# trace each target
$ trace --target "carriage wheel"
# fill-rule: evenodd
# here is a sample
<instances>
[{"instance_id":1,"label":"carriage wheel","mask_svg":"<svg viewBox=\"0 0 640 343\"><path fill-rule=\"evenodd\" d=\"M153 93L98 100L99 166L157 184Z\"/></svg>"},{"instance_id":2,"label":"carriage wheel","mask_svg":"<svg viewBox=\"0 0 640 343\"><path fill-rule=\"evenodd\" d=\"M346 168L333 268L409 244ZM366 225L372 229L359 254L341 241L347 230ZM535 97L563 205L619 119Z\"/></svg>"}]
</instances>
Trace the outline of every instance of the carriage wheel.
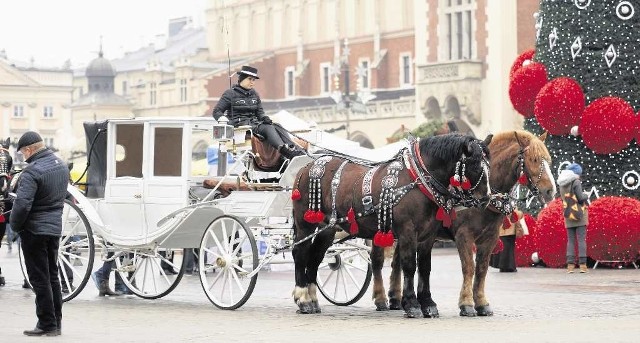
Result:
<instances>
[{"instance_id":1,"label":"carriage wheel","mask_svg":"<svg viewBox=\"0 0 640 343\"><path fill-rule=\"evenodd\" d=\"M246 276L258 267L258 252L255 238L252 232L241 220L232 216L225 215L215 219L206 229L202 238L199 251L199 275L204 292L210 301L218 308L232 310L241 307L249 298L255 286L257 279L257 273L250 277Z\"/></svg>"},{"instance_id":2,"label":"carriage wheel","mask_svg":"<svg viewBox=\"0 0 640 343\"><path fill-rule=\"evenodd\" d=\"M187 261L185 257L187 253L187 249L171 249L159 248L157 249L140 249L126 250L120 257L115 258L116 270L124 283L133 294L145 299L155 299L160 298L168 294L177 287L184 274Z\"/></svg>"},{"instance_id":3,"label":"carriage wheel","mask_svg":"<svg viewBox=\"0 0 640 343\"><path fill-rule=\"evenodd\" d=\"M348 242L331 246L328 250L323 261L319 267L317 277L317 283L318 289L325 298L333 304L340 306L348 306L360 300L367 290L372 276L372 270L369 256L369 252L365 249L351 245ZM364 239L356 239L358 243L364 245Z\"/></svg>"},{"instance_id":4,"label":"carriage wheel","mask_svg":"<svg viewBox=\"0 0 640 343\"><path fill-rule=\"evenodd\" d=\"M59 246L58 261L59 277L63 291L62 296L64 302L71 300L77 296L83 289L88 281L93 268L95 253L95 249L93 233L89 223L86 217L79 207L70 200L65 200L64 205L62 219L63 228ZM21 267L25 280L28 280L22 249L20 247L19 256Z\"/></svg>"}]
</instances>

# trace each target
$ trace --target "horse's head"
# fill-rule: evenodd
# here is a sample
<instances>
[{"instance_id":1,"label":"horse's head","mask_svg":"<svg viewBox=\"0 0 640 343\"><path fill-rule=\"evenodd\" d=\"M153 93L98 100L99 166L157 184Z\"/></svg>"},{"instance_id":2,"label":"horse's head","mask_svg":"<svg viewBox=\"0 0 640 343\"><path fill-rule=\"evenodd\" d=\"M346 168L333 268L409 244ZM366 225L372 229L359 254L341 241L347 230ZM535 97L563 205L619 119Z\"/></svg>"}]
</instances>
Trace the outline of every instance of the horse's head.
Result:
<instances>
[{"instance_id":1,"label":"horse's head","mask_svg":"<svg viewBox=\"0 0 640 343\"><path fill-rule=\"evenodd\" d=\"M491 192L489 184L489 154L488 145L491 140L491 134L483 142L470 136L457 133L450 133L421 140L420 147L421 154L436 181L445 187L455 196L459 198L465 203L478 204L478 202L485 202Z\"/></svg>"},{"instance_id":2,"label":"horse's head","mask_svg":"<svg viewBox=\"0 0 640 343\"><path fill-rule=\"evenodd\" d=\"M546 132L538 137L526 131L516 131L514 134L519 146L518 164L519 162L518 170L523 173L526 179L526 185L534 195L538 196L541 202L547 203L554 199L556 192L556 183L550 168L552 161L547 148L544 143L547 136Z\"/></svg>"}]
</instances>

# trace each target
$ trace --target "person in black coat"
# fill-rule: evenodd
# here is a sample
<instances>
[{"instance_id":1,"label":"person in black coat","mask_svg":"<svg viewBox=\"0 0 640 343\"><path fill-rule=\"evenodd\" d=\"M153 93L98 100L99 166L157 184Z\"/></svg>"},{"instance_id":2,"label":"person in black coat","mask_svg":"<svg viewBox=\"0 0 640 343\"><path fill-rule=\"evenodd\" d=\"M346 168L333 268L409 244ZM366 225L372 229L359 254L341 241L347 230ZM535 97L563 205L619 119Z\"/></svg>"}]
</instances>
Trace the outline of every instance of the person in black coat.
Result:
<instances>
[{"instance_id":1,"label":"person in black coat","mask_svg":"<svg viewBox=\"0 0 640 343\"><path fill-rule=\"evenodd\" d=\"M217 120L226 113L229 120L229 124L235 127L246 125L251 126L253 132L263 137L266 142L276 148L285 157L290 159L296 156L304 154L294 143L290 138L288 132L280 126L272 123L270 117L265 114L262 106L260 97L254 88L255 82L259 78L257 69L249 66L244 66L238 73L238 83L224 92L213 111L213 117Z\"/></svg>"},{"instance_id":2,"label":"person in black coat","mask_svg":"<svg viewBox=\"0 0 640 343\"><path fill-rule=\"evenodd\" d=\"M20 235L22 249L28 277L36 296L36 313L38 321L34 329L22 332L28 336L56 336L61 334L62 306L61 286L58 274L58 255L59 243L62 231L62 215L69 179L69 171L67 165L46 148L39 134L29 130L19 140L17 148L23 155L28 164L22 171L17 182L16 196L10 218L10 224L13 230Z\"/></svg>"}]
</instances>

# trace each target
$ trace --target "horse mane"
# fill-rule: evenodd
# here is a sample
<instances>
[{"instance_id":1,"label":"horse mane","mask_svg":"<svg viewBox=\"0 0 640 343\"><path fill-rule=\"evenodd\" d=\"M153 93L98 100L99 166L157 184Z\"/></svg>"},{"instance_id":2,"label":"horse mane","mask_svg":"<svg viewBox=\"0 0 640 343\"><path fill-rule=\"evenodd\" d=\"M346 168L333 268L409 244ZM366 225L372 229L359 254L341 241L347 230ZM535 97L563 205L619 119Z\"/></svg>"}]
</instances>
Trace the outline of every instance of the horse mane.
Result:
<instances>
[{"instance_id":1,"label":"horse mane","mask_svg":"<svg viewBox=\"0 0 640 343\"><path fill-rule=\"evenodd\" d=\"M422 155L433 157L443 160L458 160L463 153L469 154L466 149L470 142L477 141L474 137L457 133L448 133L450 134L439 135L421 139L419 142L419 148ZM479 158L483 154L482 147L478 144L472 144L470 148L474 150L470 151L471 156L466 156L469 158Z\"/></svg>"},{"instance_id":2,"label":"horse mane","mask_svg":"<svg viewBox=\"0 0 640 343\"><path fill-rule=\"evenodd\" d=\"M521 130L516 130L512 131L507 131L496 134L491 141L490 146L495 149L494 151L506 151L511 147L519 149L519 145L517 144L515 132L519 141L524 147L528 147L528 151L532 154L548 161L549 162L551 161L551 157L543 141L533 134L527 131ZM495 152L493 156L497 156Z\"/></svg>"}]
</instances>

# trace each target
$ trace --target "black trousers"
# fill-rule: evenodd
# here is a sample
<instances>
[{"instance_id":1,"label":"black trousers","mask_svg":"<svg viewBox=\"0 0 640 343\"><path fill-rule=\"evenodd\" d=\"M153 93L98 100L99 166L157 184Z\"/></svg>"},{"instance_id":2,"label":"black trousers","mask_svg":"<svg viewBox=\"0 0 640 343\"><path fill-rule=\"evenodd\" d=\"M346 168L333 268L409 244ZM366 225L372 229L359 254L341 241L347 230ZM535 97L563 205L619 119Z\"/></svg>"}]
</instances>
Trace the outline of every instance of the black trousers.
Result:
<instances>
[{"instance_id":1,"label":"black trousers","mask_svg":"<svg viewBox=\"0 0 640 343\"><path fill-rule=\"evenodd\" d=\"M517 270L515 258L515 245L516 235L509 235L507 236L499 236L503 244L503 250L497 254L491 255L490 263L491 267L498 268L504 272L512 272Z\"/></svg>"},{"instance_id":2,"label":"black trousers","mask_svg":"<svg viewBox=\"0 0 640 343\"><path fill-rule=\"evenodd\" d=\"M259 124L251 128L254 132L264 137L268 144L272 145L273 147L278 148L283 144L292 145L295 143L290 139L286 130L277 124Z\"/></svg>"},{"instance_id":3,"label":"black trousers","mask_svg":"<svg viewBox=\"0 0 640 343\"><path fill-rule=\"evenodd\" d=\"M37 327L46 331L58 329L62 318L62 302L61 287L58 272L58 266L57 262L60 237L47 235L35 235L27 230L20 232L21 246L24 256L24 260L30 282L36 295L36 312L38 319Z\"/></svg>"}]
</instances>

